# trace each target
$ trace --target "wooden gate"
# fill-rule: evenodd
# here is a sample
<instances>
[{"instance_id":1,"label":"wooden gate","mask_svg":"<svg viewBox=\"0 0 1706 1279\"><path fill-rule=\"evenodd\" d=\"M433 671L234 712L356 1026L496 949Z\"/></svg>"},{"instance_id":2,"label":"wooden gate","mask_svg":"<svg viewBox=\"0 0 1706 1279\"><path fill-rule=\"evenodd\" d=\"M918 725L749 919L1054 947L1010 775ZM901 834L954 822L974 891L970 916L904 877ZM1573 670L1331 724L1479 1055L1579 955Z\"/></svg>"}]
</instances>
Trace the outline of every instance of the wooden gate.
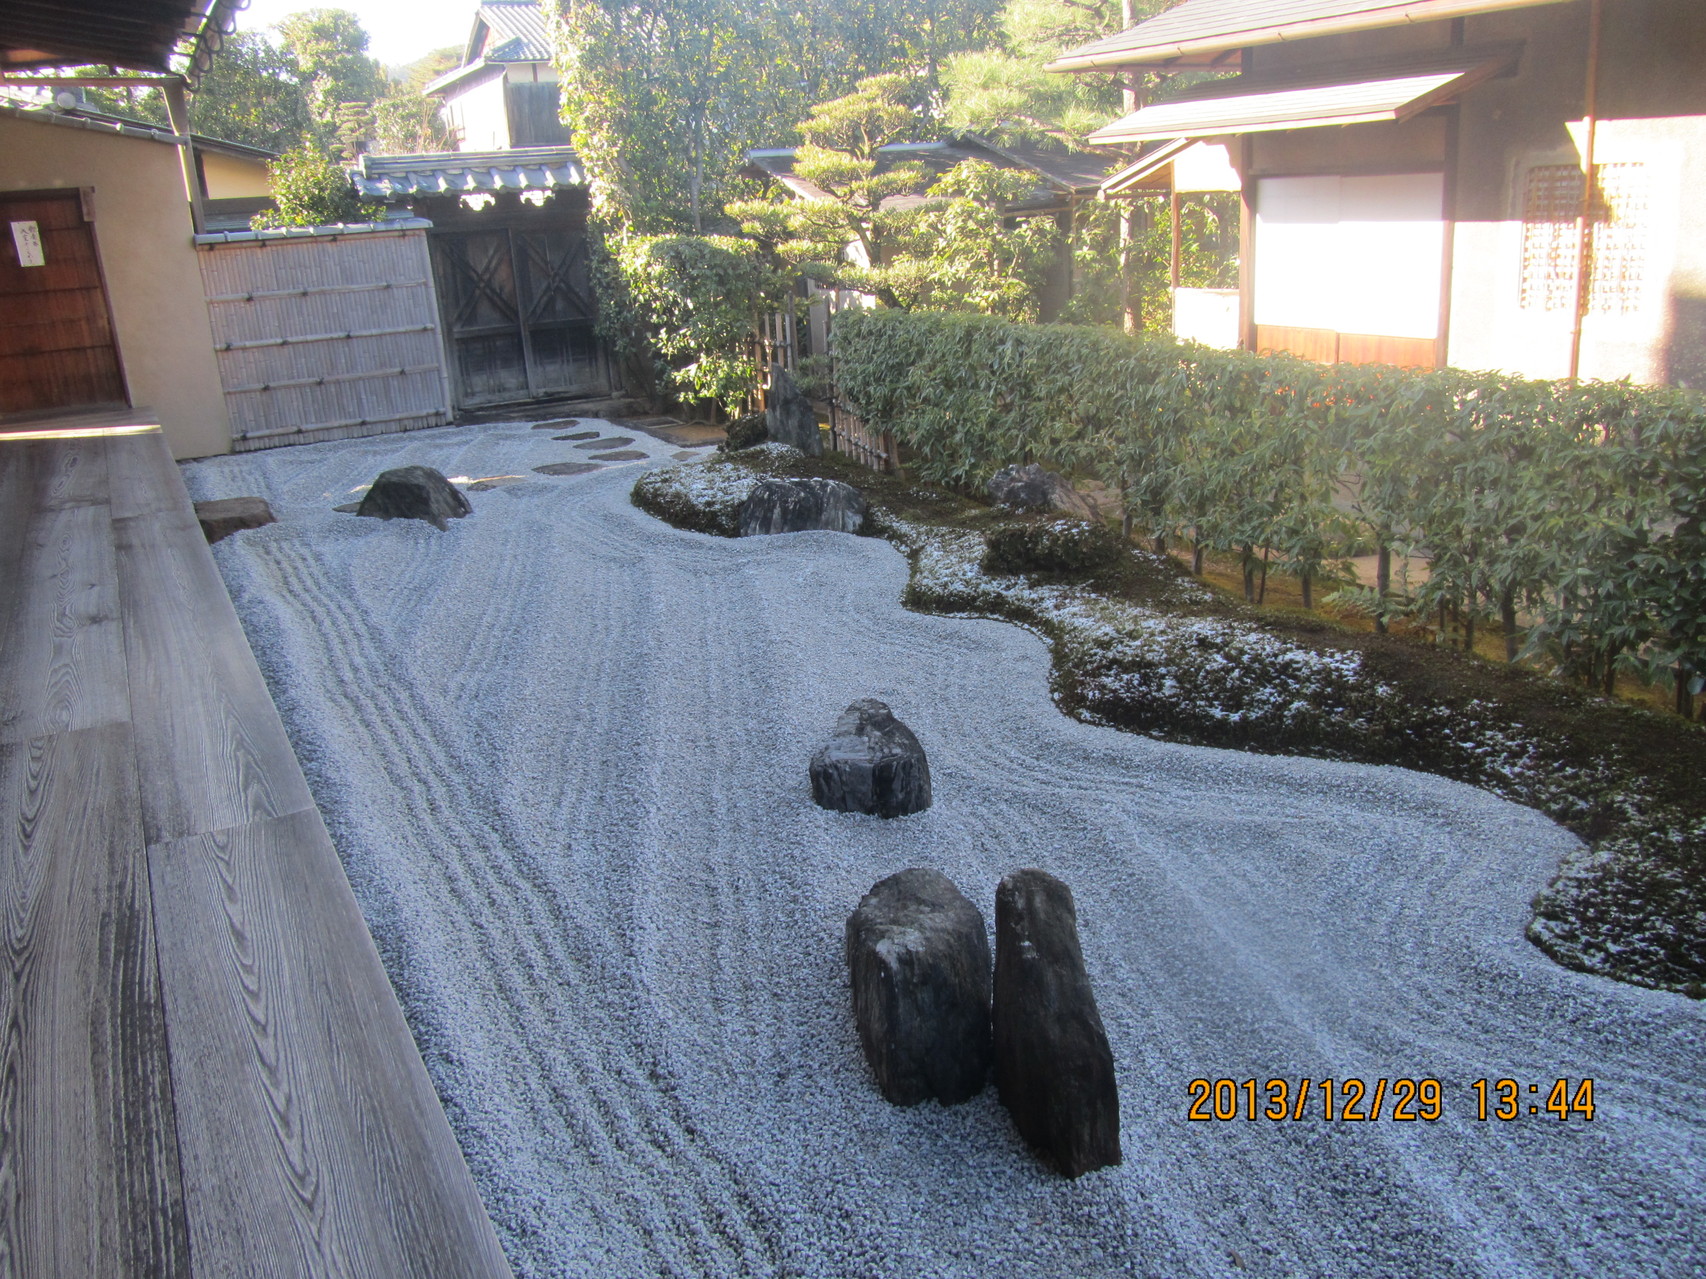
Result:
<instances>
[{"instance_id":1,"label":"wooden gate","mask_svg":"<svg viewBox=\"0 0 1706 1279\"><path fill-rule=\"evenodd\" d=\"M499 226L490 228L435 231L430 238L459 408L563 395L606 393L610 384L607 359L593 328L595 313L585 234L557 229Z\"/></svg>"},{"instance_id":2,"label":"wooden gate","mask_svg":"<svg viewBox=\"0 0 1706 1279\"><path fill-rule=\"evenodd\" d=\"M74 191L0 196L0 414L103 404L124 404L127 398L92 230L84 215L81 193Z\"/></svg>"}]
</instances>

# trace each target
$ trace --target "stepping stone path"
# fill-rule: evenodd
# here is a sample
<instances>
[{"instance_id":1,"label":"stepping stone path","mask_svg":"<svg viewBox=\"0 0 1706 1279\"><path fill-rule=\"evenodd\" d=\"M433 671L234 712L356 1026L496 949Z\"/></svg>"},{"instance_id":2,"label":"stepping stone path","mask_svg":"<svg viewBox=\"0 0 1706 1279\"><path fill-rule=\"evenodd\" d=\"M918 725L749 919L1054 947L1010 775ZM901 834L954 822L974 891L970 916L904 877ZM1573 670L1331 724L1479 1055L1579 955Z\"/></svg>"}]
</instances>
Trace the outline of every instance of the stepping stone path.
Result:
<instances>
[{"instance_id":1,"label":"stepping stone path","mask_svg":"<svg viewBox=\"0 0 1706 1279\"><path fill-rule=\"evenodd\" d=\"M679 450L671 454L672 459L680 461L695 460L700 454L686 449Z\"/></svg>"},{"instance_id":2,"label":"stepping stone path","mask_svg":"<svg viewBox=\"0 0 1706 1279\"><path fill-rule=\"evenodd\" d=\"M550 420L534 424L532 430L561 429L578 425L581 420L577 418L567 418Z\"/></svg>"},{"instance_id":3,"label":"stepping stone path","mask_svg":"<svg viewBox=\"0 0 1706 1279\"><path fill-rule=\"evenodd\" d=\"M607 462L620 462L645 459L649 454L641 450L620 450L615 452L597 453L592 455L596 460Z\"/></svg>"},{"instance_id":4,"label":"stepping stone path","mask_svg":"<svg viewBox=\"0 0 1706 1279\"><path fill-rule=\"evenodd\" d=\"M864 1055L886 1100L906 1107L930 1098L952 1105L969 1100L984 1088L992 1058L989 1006L991 971L988 935L983 916L946 876L935 870L913 868L887 877L872 888L846 922L845 949L850 972L855 1016Z\"/></svg>"},{"instance_id":5,"label":"stepping stone path","mask_svg":"<svg viewBox=\"0 0 1706 1279\"><path fill-rule=\"evenodd\" d=\"M622 437L618 436L592 440L575 446L580 449L607 449L623 447L635 443L634 437Z\"/></svg>"},{"instance_id":6,"label":"stepping stone path","mask_svg":"<svg viewBox=\"0 0 1706 1279\"><path fill-rule=\"evenodd\" d=\"M578 441L595 439L602 434L598 431L583 431L554 436L552 440L561 441Z\"/></svg>"},{"instance_id":7,"label":"stepping stone path","mask_svg":"<svg viewBox=\"0 0 1706 1279\"><path fill-rule=\"evenodd\" d=\"M597 462L559 462L540 466L533 468L535 472L546 475L563 476L581 474L602 469Z\"/></svg>"},{"instance_id":8,"label":"stepping stone path","mask_svg":"<svg viewBox=\"0 0 1706 1279\"><path fill-rule=\"evenodd\" d=\"M525 477L517 475L487 477L468 483L465 487L466 492L484 492L519 483L525 482Z\"/></svg>"}]
</instances>

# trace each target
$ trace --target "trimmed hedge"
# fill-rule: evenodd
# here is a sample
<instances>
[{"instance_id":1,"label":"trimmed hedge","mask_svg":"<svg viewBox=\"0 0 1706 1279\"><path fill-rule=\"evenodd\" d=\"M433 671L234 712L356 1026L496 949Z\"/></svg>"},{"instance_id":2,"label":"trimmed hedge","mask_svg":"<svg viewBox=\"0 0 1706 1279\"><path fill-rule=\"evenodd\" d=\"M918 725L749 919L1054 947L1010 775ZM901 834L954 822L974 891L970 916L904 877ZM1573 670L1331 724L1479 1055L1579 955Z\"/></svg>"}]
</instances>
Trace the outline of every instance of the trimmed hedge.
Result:
<instances>
[{"instance_id":1,"label":"trimmed hedge","mask_svg":"<svg viewBox=\"0 0 1706 1279\"><path fill-rule=\"evenodd\" d=\"M872 426L893 430L922 478L971 489L1004 465L1036 460L1122 489L1127 512L1144 532L1242 558L1248 573L1263 554L1304 581L1343 580L1345 556L1372 548L1400 563L1413 554L1429 559L1430 579L1413 590L1345 591L1384 620L1402 614L1434 621L1472 647L1476 624L1502 625L1514 656L1518 614L1539 621L1525 630L1527 652L1550 652L1562 673L1598 687L1620 669L1675 683L1684 714L1706 681L1706 400L1692 392L1618 384L1549 382L1449 369L1423 373L1382 366L1325 366L1287 356L1228 352L1099 329L1017 324L982 316L866 311L840 315L835 332L838 391Z\"/></svg>"}]
</instances>

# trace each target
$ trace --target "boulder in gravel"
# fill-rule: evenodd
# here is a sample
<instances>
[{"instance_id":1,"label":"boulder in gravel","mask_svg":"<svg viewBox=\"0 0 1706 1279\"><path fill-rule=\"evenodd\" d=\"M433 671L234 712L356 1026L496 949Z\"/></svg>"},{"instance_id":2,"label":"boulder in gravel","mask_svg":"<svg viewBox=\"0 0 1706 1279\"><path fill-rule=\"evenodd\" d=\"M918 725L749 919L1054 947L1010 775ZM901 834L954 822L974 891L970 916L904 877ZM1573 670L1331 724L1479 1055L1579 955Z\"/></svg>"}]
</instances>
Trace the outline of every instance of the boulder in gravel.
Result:
<instances>
[{"instance_id":1,"label":"boulder in gravel","mask_svg":"<svg viewBox=\"0 0 1706 1279\"><path fill-rule=\"evenodd\" d=\"M256 528L275 522L276 518L266 500L257 496L240 497L196 502L194 508L200 527L210 545L240 530Z\"/></svg>"},{"instance_id":2,"label":"boulder in gravel","mask_svg":"<svg viewBox=\"0 0 1706 1279\"><path fill-rule=\"evenodd\" d=\"M984 1088L991 1062L989 1007L991 969L988 936L983 916L946 876L935 870L913 868L879 880L848 919L845 933L855 1018L864 1055L886 1100L905 1107L932 1098L949 1105L965 1102Z\"/></svg>"},{"instance_id":3,"label":"boulder in gravel","mask_svg":"<svg viewBox=\"0 0 1706 1279\"><path fill-rule=\"evenodd\" d=\"M1066 884L1039 869L1023 869L1003 878L996 893L996 952L993 1007L994 1071L999 1094L1022 1136L1046 1161L1069 1178L1121 1162L1118 1101L1112 1054L1083 963L1072 893Z\"/></svg>"},{"instance_id":4,"label":"boulder in gravel","mask_svg":"<svg viewBox=\"0 0 1706 1279\"><path fill-rule=\"evenodd\" d=\"M766 399L766 425L769 439L789 445L810 456L820 456L822 452L821 433L811 403L785 368L778 364L772 366L770 387Z\"/></svg>"},{"instance_id":5,"label":"boulder in gravel","mask_svg":"<svg viewBox=\"0 0 1706 1279\"><path fill-rule=\"evenodd\" d=\"M384 471L376 479L357 507L356 514L384 519L408 518L426 520L445 532L449 519L462 517L472 513L472 507L465 496L438 471L429 467L414 465Z\"/></svg>"},{"instance_id":6,"label":"boulder in gravel","mask_svg":"<svg viewBox=\"0 0 1706 1279\"><path fill-rule=\"evenodd\" d=\"M1100 510L1093 501L1073 488L1064 478L1036 463L1023 466L1009 466L1001 469L989 480L988 491L992 501L1013 510L1028 511L1056 510L1087 520L1100 520Z\"/></svg>"},{"instance_id":7,"label":"boulder in gravel","mask_svg":"<svg viewBox=\"0 0 1706 1279\"><path fill-rule=\"evenodd\" d=\"M756 483L742 505L739 522L740 536L748 536L814 530L827 530L857 533L862 527L866 510L866 501L857 489L843 482L820 477L790 479L767 478Z\"/></svg>"},{"instance_id":8,"label":"boulder in gravel","mask_svg":"<svg viewBox=\"0 0 1706 1279\"><path fill-rule=\"evenodd\" d=\"M913 733L895 717L887 704L875 699L859 699L848 706L838 720L829 742L813 755L809 768L814 801L823 808L892 818L923 811L933 802L927 757Z\"/></svg>"}]
</instances>

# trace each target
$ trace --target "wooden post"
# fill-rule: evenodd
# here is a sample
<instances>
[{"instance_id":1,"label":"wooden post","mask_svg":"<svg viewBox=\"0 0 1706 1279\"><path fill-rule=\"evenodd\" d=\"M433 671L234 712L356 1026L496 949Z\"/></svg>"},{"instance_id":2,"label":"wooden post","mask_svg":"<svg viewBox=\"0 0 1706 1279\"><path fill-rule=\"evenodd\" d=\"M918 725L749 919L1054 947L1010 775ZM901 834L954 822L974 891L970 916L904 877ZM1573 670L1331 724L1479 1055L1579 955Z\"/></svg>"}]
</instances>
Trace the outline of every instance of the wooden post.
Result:
<instances>
[{"instance_id":1,"label":"wooden post","mask_svg":"<svg viewBox=\"0 0 1706 1279\"><path fill-rule=\"evenodd\" d=\"M178 136L181 161L194 234L203 234L206 226L200 176L190 135L191 129L185 97L184 82L181 77L174 77L161 85L172 130Z\"/></svg>"},{"instance_id":2,"label":"wooden post","mask_svg":"<svg viewBox=\"0 0 1706 1279\"><path fill-rule=\"evenodd\" d=\"M1597 87L1603 7L1603 0L1591 0L1584 105L1583 178L1581 204L1578 212L1575 266L1575 293L1568 372L1571 382L1578 380L1583 330L1583 321L1590 302L1590 243L1592 228L1592 208L1596 180Z\"/></svg>"},{"instance_id":3,"label":"wooden post","mask_svg":"<svg viewBox=\"0 0 1706 1279\"><path fill-rule=\"evenodd\" d=\"M1171 289L1176 290L1180 287L1182 246L1181 206L1179 193L1175 186L1169 193L1170 238L1170 264L1169 281Z\"/></svg>"}]
</instances>

